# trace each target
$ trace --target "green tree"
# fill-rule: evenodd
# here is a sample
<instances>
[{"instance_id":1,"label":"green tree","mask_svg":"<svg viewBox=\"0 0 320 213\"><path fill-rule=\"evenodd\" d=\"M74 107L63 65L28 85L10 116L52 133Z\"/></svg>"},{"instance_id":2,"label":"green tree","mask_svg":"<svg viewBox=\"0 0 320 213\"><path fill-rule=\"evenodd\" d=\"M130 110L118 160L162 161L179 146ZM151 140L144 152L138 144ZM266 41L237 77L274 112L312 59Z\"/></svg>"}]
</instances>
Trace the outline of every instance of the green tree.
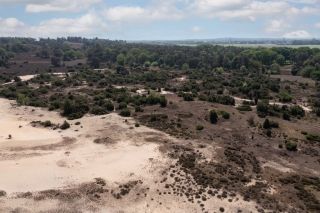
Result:
<instances>
[{"instance_id":1,"label":"green tree","mask_svg":"<svg viewBox=\"0 0 320 213\"><path fill-rule=\"evenodd\" d=\"M285 64L285 57L283 55L279 54L279 56L278 54L275 60L276 62L277 63L282 66L283 65Z\"/></svg>"},{"instance_id":2,"label":"green tree","mask_svg":"<svg viewBox=\"0 0 320 213\"><path fill-rule=\"evenodd\" d=\"M263 128L266 129L270 129L271 127L271 126L270 122L268 118L266 118L263 124Z\"/></svg>"},{"instance_id":3,"label":"green tree","mask_svg":"<svg viewBox=\"0 0 320 213\"><path fill-rule=\"evenodd\" d=\"M166 107L167 103L167 99L163 96L161 96L160 101L160 106L162 107Z\"/></svg>"},{"instance_id":4,"label":"green tree","mask_svg":"<svg viewBox=\"0 0 320 213\"><path fill-rule=\"evenodd\" d=\"M51 64L55 67L60 67L61 61L62 60L58 57L51 57Z\"/></svg>"},{"instance_id":5,"label":"green tree","mask_svg":"<svg viewBox=\"0 0 320 213\"><path fill-rule=\"evenodd\" d=\"M121 53L121 54L118 55L117 59L117 63L122 66L126 65L125 64L125 55Z\"/></svg>"},{"instance_id":6,"label":"green tree","mask_svg":"<svg viewBox=\"0 0 320 213\"><path fill-rule=\"evenodd\" d=\"M212 123L216 123L217 121L218 116L215 110L211 110L210 113L210 122Z\"/></svg>"}]
</instances>

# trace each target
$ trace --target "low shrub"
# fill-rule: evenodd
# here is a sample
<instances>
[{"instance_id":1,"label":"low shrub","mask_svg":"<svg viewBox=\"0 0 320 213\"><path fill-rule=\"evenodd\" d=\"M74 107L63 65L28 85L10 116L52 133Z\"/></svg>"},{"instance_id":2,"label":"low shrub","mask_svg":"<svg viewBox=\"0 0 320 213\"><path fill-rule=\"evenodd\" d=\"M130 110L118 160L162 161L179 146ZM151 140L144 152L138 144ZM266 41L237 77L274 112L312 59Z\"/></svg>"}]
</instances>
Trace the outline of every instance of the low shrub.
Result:
<instances>
[{"instance_id":1,"label":"low shrub","mask_svg":"<svg viewBox=\"0 0 320 213\"><path fill-rule=\"evenodd\" d=\"M288 140L286 140L285 143L286 149L290 151L296 151L297 149L297 144Z\"/></svg>"},{"instance_id":2,"label":"low shrub","mask_svg":"<svg viewBox=\"0 0 320 213\"><path fill-rule=\"evenodd\" d=\"M48 120L46 121L41 123L44 127L48 127L52 126L52 124L50 120Z\"/></svg>"},{"instance_id":3,"label":"low shrub","mask_svg":"<svg viewBox=\"0 0 320 213\"><path fill-rule=\"evenodd\" d=\"M307 140L315 141L319 141L320 143L320 135L308 134L306 137Z\"/></svg>"},{"instance_id":4,"label":"low shrub","mask_svg":"<svg viewBox=\"0 0 320 213\"><path fill-rule=\"evenodd\" d=\"M242 111L252 111L252 108L248 105L241 105L237 107L237 110Z\"/></svg>"},{"instance_id":5,"label":"low shrub","mask_svg":"<svg viewBox=\"0 0 320 213\"><path fill-rule=\"evenodd\" d=\"M199 131L204 129L205 128L201 125L197 125L196 127L196 131L197 129Z\"/></svg>"},{"instance_id":6,"label":"low shrub","mask_svg":"<svg viewBox=\"0 0 320 213\"><path fill-rule=\"evenodd\" d=\"M227 112L222 110L221 112L220 110L220 113L224 119L229 119L230 118L230 114Z\"/></svg>"},{"instance_id":7,"label":"low shrub","mask_svg":"<svg viewBox=\"0 0 320 213\"><path fill-rule=\"evenodd\" d=\"M126 109L122 109L119 114L121 116L125 117L129 117L131 115L131 111L129 109L125 108Z\"/></svg>"},{"instance_id":8,"label":"low shrub","mask_svg":"<svg viewBox=\"0 0 320 213\"><path fill-rule=\"evenodd\" d=\"M60 127L60 129L64 130L70 128L70 124L66 121L64 121L64 122Z\"/></svg>"}]
</instances>

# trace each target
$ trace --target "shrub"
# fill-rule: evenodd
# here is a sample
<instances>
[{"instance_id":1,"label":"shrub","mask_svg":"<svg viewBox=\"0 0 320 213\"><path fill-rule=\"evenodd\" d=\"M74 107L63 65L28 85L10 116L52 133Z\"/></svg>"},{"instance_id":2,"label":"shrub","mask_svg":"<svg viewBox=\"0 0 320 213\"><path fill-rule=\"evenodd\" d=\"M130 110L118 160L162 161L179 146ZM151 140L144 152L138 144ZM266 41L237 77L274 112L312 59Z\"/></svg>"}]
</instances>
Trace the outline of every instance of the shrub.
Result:
<instances>
[{"instance_id":1,"label":"shrub","mask_svg":"<svg viewBox=\"0 0 320 213\"><path fill-rule=\"evenodd\" d=\"M229 119L230 118L230 114L229 113L225 111L221 111L222 117L225 119Z\"/></svg>"},{"instance_id":2,"label":"shrub","mask_svg":"<svg viewBox=\"0 0 320 213\"><path fill-rule=\"evenodd\" d=\"M278 96L280 101L285 102L291 102L292 98L292 96L288 93L284 91L283 91L279 93Z\"/></svg>"},{"instance_id":3,"label":"shrub","mask_svg":"<svg viewBox=\"0 0 320 213\"><path fill-rule=\"evenodd\" d=\"M197 129L199 131L204 129L205 128L201 125L197 125L196 127L196 131Z\"/></svg>"},{"instance_id":4,"label":"shrub","mask_svg":"<svg viewBox=\"0 0 320 213\"><path fill-rule=\"evenodd\" d=\"M194 101L194 96L193 98L192 94L188 93L183 93L183 96L182 94L184 101Z\"/></svg>"},{"instance_id":5,"label":"shrub","mask_svg":"<svg viewBox=\"0 0 320 213\"><path fill-rule=\"evenodd\" d=\"M301 106L295 105L296 106L291 106L290 109L290 114L294 116L299 116L303 117L305 116L305 112L303 108Z\"/></svg>"},{"instance_id":6,"label":"shrub","mask_svg":"<svg viewBox=\"0 0 320 213\"><path fill-rule=\"evenodd\" d=\"M91 114L97 115L101 115L108 114L109 112L106 108L102 107L93 107L90 111Z\"/></svg>"},{"instance_id":7,"label":"shrub","mask_svg":"<svg viewBox=\"0 0 320 213\"><path fill-rule=\"evenodd\" d=\"M139 106L135 106L135 112L143 112L145 110L143 108Z\"/></svg>"},{"instance_id":8,"label":"shrub","mask_svg":"<svg viewBox=\"0 0 320 213\"><path fill-rule=\"evenodd\" d=\"M162 107L166 107L167 103L167 99L166 98L162 96L160 99L160 106Z\"/></svg>"},{"instance_id":9,"label":"shrub","mask_svg":"<svg viewBox=\"0 0 320 213\"><path fill-rule=\"evenodd\" d=\"M53 125L52 124L50 120L48 120L44 122L41 124L45 127L49 127Z\"/></svg>"},{"instance_id":10,"label":"shrub","mask_svg":"<svg viewBox=\"0 0 320 213\"><path fill-rule=\"evenodd\" d=\"M269 119L265 119L264 124L263 122L263 127L264 129L268 129L272 127L271 126Z\"/></svg>"},{"instance_id":11,"label":"shrub","mask_svg":"<svg viewBox=\"0 0 320 213\"><path fill-rule=\"evenodd\" d=\"M168 115L166 114L162 114L162 116L160 116L164 119L167 119L168 117Z\"/></svg>"},{"instance_id":12,"label":"shrub","mask_svg":"<svg viewBox=\"0 0 320 213\"><path fill-rule=\"evenodd\" d=\"M157 120L157 118L156 114L152 113L150 117L150 121L152 122Z\"/></svg>"},{"instance_id":13,"label":"shrub","mask_svg":"<svg viewBox=\"0 0 320 213\"><path fill-rule=\"evenodd\" d=\"M5 191L1 190L0 191L0 197L6 196L7 194Z\"/></svg>"},{"instance_id":14,"label":"shrub","mask_svg":"<svg viewBox=\"0 0 320 213\"><path fill-rule=\"evenodd\" d=\"M290 113L288 111L284 111L286 112L283 112L282 116L284 120L290 120Z\"/></svg>"},{"instance_id":15,"label":"shrub","mask_svg":"<svg viewBox=\"0 0 320 213\"><path fill-rule=\"evenodd\" d=\"M238 106L237 109L237 110L242 111L252 111L252 108L248 105L240 105L242 106Z\"/></svg>"},{"instance_id":16,"label":"shrub","mask_svg":"<svg viewBox=\"0 0 320 213\"><path fill-rule=\"evenodd\" d=\"M109 100L102 106L105 106L108 111L114 111L114 107L113 103Z\"/></svg>"},{"instance_id":17,"label":"shrub","mask_svg":"<svg viewBox=\"0 0 320 213\"><path fill-rule=\"evenodd\" d=\"M283 144L279 144L278 146L279 148L283 148Z\"/></svg>"},{"instance_id":18,"label":"shrub","mask_svg":"<svg viewBox=\"0 0 320 213\"><path fill-rule=\"evenodd\" d=\"M279 123L274 121L270 121L270 124L271 128L279 128Z\"/></svg>"},{"instance_id":19,"label":"shrub","mask_svg":"<svg viewBox=\"0 0 320 213\"><path fill-rule=\"evenodd\" d=\"M127 103L126 102L122 102L120 103L119 104L119 109L123 109L127 108Z\"/></svg>"},{"instance_id":20,"label":"shrub","mask_svg":"<svg viewBox=\"0 0 320 213\"><path fill-rule=\"evenodd\" d=\"M272 133L271 129L268 129L266 133L267 136L270 137L271 137Z\"/></svg>"},{"instance_id":21,"label":"shrub","mask_svg":"<svg viewBox=\"0 0 320 213\"><path fill-rule=\"evenodd\" d=\"M297 144L288 140L286 140L285 143L286 149L290 151L296 151L297 149Z\"/></svg>"},{"instance_id":22,"label":"shrub","mask_svg":"<svg viewBox=\"0 0 320 213\"><path fill-rule=\"evenodd\" d=\"M70 124L66 121L64 121L64 122L60 127L60 129L64 130L70 128Z\"/></svg>"},{"instance_id":23,"label":"shrub","mask_svg":"<svg viewBox=\"0 0 320 213\"><path fill-rule=\"evenodd\" d=\"M301 134L305 135L309 134L305 131L301 131Z\"/></svg>"},{"instance_id":24,"label":"shrub","mask_svg":"<svg viewBox=\"0 0 320 213\"><path fill-rule=\"evenodd\" d=\"M125 117L129 117L131 115L131 111L129 109L125 108L126 109L122 109L119 114L121 116Z\"/></svg>"},{"instance_id":25,"label":"shrub","mask_svg":"<svg viewBox=\"0 0 320 213\"><path fill-rule=\"evenodd\" d=\"M75 124L76 125L80 125L81 124L78 120Z\"/></svg>"},{"instance_id":26,"label":"shrub","mask_svg":"<svg viewBox=\"0 0 320 213\"><path fill-rule=\"evenodd\" d=\"M250 126L254 126L255 125L254 116L250 116L248 120L247 121Z\"/></svg>"},{"instance_id":27,"label":"shrub","mask_svg":"<svg viewBox=\"0 0 320 213\"><path fill-rule=\"evenodd\" d=\"M210 113L210 122L212 123L216 123L217 121L218 116L215 110L211 110Z\"/></svg>"},{"instance_id":28,"label":"shrub","mask_svg":"<svg viewBox=\"0 0 320 213\"><path fill-rule=\"evenodd\" d=\"M139 123L135 123L135 127L140 127L140 124Z\"/></svg>"},{"instance_id":29,"label":"shrub","mask_svg":"<svg viewBox=\"0 0 320 213\"><path fill-rule=\"evenodd\" d=\"M306 137L307 140L315 141L319 141L320 143L320 135L308 134Z\"/></svg>"}]
</instances>

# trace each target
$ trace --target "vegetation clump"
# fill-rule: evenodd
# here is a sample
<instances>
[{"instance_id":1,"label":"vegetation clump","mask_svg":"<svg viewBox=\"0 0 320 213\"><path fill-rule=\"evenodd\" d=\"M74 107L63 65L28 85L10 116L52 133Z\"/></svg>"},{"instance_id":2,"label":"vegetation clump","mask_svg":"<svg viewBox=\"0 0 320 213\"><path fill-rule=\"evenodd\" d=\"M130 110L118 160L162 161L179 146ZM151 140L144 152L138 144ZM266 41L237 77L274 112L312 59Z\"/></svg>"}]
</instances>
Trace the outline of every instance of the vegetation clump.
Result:
<instances>
[{"instance_id":1,"label":"vegetation clump","mask_svg":"<svg viewBox=\"0 0 320 213\"><path fill-rule=\"evenodd\" d=\"M121 116L126 117L130 117L131 113L131 111L129 109L125 108L121 110L119 114Z\"/></svg>"},{"instance_id":2,"label":"vegetation clump","mask_svg":"<svg viewBox=\"0 0 320 213\"><path fill-rule=\"evenodd\" d=\"M211 110L210 113L210 121L212 124L217 122L218 116L216 111L215 110Z\"/></svg>"},{"instance_id":3,"label":"vegetation clump","mask_svg":"<svg viewBox=\"0 0 320 213\"><path fill-rule=\"evenodd\" d=\"M237 110L242 111L252 111L252 108L248 105L241 105L237 107Z\"/></svg>"},{"instance_id":4,"label":"vegetation clump","mask_svg":"<svg viewBox=\"0 0 320 213\"><path fill-rule=\"evenodd\" d=\"M285 146L287 150L292 151L296 151L297 149L297 144L294 142L289 141L291 140L286 140L285 142Z\"/></svg>"},{"instance_id":5,"label":"vegetation clump","mask_svg":"<svg viewBox=\"0 0 320 213\"><path fill-rule=\"evenodd\" d=\"M69 128L70 128L70 124L66 121L64 121L62 125L61 124L60 129L65 130Z\"/></svg>"},{"instance_id":6,"label":"vegetation clump","mask_svg":"<svg viewBox=\"0 0 320 213\"><path fill-rule=\"evenodd\" d=\"M197 125L196 127L196 131L197 129L199 131L204 129L205 128L201 125Z\"/></svg>"}]
</instances>

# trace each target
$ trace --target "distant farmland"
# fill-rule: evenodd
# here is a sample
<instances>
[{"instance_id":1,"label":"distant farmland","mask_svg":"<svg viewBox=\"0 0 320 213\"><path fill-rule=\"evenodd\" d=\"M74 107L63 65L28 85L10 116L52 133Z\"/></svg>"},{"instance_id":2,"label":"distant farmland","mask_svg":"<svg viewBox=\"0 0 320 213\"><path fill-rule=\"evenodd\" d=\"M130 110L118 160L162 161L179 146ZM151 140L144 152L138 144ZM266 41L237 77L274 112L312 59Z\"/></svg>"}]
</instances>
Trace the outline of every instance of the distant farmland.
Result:
<instances>
[{"instance_id":1,"label":"distant farmland","mask_svg":"<svg viewBox=\"0 0 320 213\"><path fill-rule=\"evenodd\" d=\"M285 45L267 44L212 44L210 45L215 45L228 46L245 47L249 48L251 47L255 48L262 47L270 48L275 47L285 47L294 48L305 47L316 48L320 48L320 45ZM179 46L196 46L201 45L203 44L176 44Z\"/></svg>"}]
</instances>

